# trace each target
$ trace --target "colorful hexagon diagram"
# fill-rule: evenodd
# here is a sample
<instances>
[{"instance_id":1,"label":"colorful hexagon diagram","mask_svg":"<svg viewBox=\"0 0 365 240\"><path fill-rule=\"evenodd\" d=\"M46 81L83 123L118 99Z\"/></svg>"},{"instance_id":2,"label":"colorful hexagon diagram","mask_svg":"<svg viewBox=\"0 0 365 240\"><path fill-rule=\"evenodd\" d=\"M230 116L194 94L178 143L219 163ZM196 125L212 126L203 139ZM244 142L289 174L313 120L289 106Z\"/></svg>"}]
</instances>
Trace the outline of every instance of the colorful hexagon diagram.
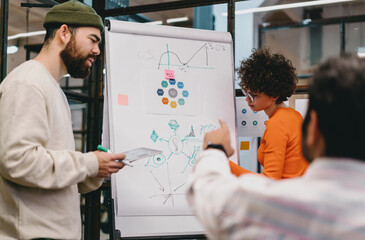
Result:
<instances>
[{"instance_id":1,"label":"colorful hexagon diagram","mask_svg":"<svg viewBox=\"0 0 365 240\"><path fill-rule=\"evenodd\" d=\"M176 101L171 101L170 105L172 109L173 108L176 108L177 106L177 105Z\"/></svg>"},{"instance_id":2,"label":"colorful hexagon diagram","mask_svg":"<svg viewBox=\"0 0 365 240\"><path fill-rule=\"evenodd\" d=\"M175 109L179 107L183 107L188 102L186 98L190 97L189 96L189 91L184 87L186 87L183 81L178 81L173 77L171 77L166 80L162 80L161 83L162 89L161 87L156 90L158 96L162 97L161 101L163 105L165 105L171 107L171 109Z\"/></svg>"},{"instance_id":3,"label":"colorful hexagon diagram","mask_svg":"<svg viewBox=\"0 0 365 240\"><path fill-rule=\"evenodd\" d=\"M163 96L164 92L163 89L159 89L158 88L157 93L159 96Z\"/></svg>"},{"instance_id":4,"label":"colorful hexagon diagram","mask_svg":"<svg viewBox=\"0 0 365 240\"><path fill-rule=\"evenodd\" d=\"M168 98L164 97L163 99L162 97L162 103L166 105L166 104L170 103L169 102Z\"/></svg>"},{"instance_id":5,"label":"colorful hexagon diagram","mask_svg":"<svg viewBox=\"0 0 365 240\"><path fill-rule=\"evenodd\" d=\"M181 98L178 100L178 104L180 105L184 105L185 104L185 100Z\"/></svg>"},{"instance_id":6,"label":"colorful hexagon diagram","mask_svg":"<svg viewBox=\"0 0 365 240\"><path fill-rule=\"evenodd\" d=\"M183 97L188 97L189 96L189 92L186 90L185 89L182 93Z\"/></svg>"},{"instance_id":7,"label":"colorful hexagon diagram","mask_svg":"<svg viewBox=\"0 0 365 240\"><path fill-rule=\"evenodd\" d=\"M176 84L176 80L174 79L169 79L170 86L171 85L175 85Z\"/></svg>"},{"instance_id":8,"label":"colorful hexagon diagram","mask_svg":"<svg viewBox=\"0 0 365 240\"><path fill-rule=\"evenodd\" d=\"M161 86L164 88L166 88L168 86L168 82L164 80L164 81L161 82Z\"/></svg>"}]
</instances>

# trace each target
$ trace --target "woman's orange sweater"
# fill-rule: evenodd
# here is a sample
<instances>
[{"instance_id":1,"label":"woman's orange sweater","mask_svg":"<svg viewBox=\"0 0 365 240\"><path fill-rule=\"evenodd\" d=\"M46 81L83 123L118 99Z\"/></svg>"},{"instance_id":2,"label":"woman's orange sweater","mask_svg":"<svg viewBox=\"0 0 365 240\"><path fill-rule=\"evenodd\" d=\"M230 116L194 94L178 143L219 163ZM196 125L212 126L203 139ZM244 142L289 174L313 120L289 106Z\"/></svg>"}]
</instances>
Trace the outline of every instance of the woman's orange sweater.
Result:
<instances>
[{"instance_id":1,"label":"woman's orange sweater","mask_svg":"<svg viewBox=\"0 0 365 240\"><path fill-rule=\"evenodd\" d=\"M258 150L257 155L259 161L263 167L263 175L275 179L282 179L302 176L308 167L308 163L302 154L301 141L301 127L303 119L299 112L291 108L282 108L277 109L267 122L265 131ZM231 170L234 175L239 176L245 173L254 173L249 171L230 161Z\"/></svg>"}]
</instances>

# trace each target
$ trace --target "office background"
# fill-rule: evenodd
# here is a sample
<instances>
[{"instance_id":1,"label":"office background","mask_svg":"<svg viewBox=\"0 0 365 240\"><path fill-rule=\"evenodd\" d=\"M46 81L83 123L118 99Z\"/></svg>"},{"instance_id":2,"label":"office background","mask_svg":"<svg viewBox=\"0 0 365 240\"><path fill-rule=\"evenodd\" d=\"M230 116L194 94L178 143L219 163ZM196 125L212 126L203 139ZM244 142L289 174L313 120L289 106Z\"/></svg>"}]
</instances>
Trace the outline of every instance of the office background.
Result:
<instances>
[{"instance_id":1,"label":"office background","mask_svg":"<svg viewBox=\"0 0 365 240\"><path fill-rule=\"evenodd\" d=\"M82 2L94 7L103 18L173 26L232 32L234 43L235 70L239 69L239 62L250 55L252 48L268 47L274 52L279 52L291 59L297 70L299 81L296 92L288 103L291 107L298 108L302 106L301 100L306 99L306 91L311 74L318 63L331 56L338 56L345 53L354 53L360 56L365 56L365 1L361 0L315 0L298 1L294 0L252 0L248 1L220 0L213 1L203 0L199 1L187 0L173 1L161 0L86 0ZM0 81L19 64L36 56L41 48L45 32L42 26L44 17L51 6L66 1L58 0L0 0L0 16L1 20L0 33L2 41L0 48ZM86 79L72 79L66 75L60 83L68 98L72 113L73 126L77 151L93 151L101 139L103 104L103 83L105 75L104 58L103 53L92 69L90 77ZM110 217L108 201L110 197L110 182L106 180L101 189L92 193L82 196L80 204L83 211L84 239L109 239L112 230L109 223ZM260 171L260 167L257 163L256 154L260 138L260 131L259 130L247 137L242 132L238 140L242 147L240 151L241 165L253 171ZM243 101L238 85L236 85L237 101ZM239 117L243 109L237 109L237 117ZM204 90L209 91L208 87Z\"/></svg>"}]
</instances>

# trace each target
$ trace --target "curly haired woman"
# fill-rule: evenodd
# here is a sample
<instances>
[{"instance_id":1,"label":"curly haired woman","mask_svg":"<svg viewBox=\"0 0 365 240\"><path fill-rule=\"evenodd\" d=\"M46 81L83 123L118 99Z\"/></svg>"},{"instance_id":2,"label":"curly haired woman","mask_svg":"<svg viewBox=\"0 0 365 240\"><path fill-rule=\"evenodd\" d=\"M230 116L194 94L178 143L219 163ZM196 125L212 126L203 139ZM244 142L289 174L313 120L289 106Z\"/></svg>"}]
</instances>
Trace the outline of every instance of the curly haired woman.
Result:
<instances>
[{"instance_id":1,"label":"curly haired woman","mask_svg":"<svg viewBox=\"0 0 365 240\"><path fill-rule=\"evenodd\" d=\"M293 93L296 87L297 79L295 69L290 61L280 54L271 54L269 49L254 49L252 55L247 59L242 61L238 74L241 80L240 85L250 108L254 111L265 111L269 119L266 124L266 129L262 138L257 154L258 159L263 167L263 175L275 179L282 179L300 176L306 171L308 164L302 155L301 140L301 126L303 119L299 112L289 107L284 103ZM231 162L230 163L232 173L238 176L244 173L251 172Z\"/></svg>"}]
</instances>

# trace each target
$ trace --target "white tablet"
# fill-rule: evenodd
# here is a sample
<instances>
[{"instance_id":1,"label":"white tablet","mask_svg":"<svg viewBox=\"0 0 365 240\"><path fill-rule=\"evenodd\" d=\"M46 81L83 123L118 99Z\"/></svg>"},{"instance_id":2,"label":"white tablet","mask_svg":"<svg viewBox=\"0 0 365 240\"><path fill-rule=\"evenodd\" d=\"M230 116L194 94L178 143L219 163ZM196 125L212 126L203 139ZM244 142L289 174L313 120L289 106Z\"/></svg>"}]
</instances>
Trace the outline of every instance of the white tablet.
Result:
<instances>
[{"instance_id":1,"label":"white tablet","mask_svg":"<svg viewBox=\"0 0 365 240\"><path fill-rule=\"evenodd\" d=\"M122 153L126 154L125 160L124 158L123 161L127 161L131 163L137 160L163 153L161 152L163 151L159 150L153 149L141 147L142 148L138 148L124 152Z\"/></svg>"}]
</instances>

